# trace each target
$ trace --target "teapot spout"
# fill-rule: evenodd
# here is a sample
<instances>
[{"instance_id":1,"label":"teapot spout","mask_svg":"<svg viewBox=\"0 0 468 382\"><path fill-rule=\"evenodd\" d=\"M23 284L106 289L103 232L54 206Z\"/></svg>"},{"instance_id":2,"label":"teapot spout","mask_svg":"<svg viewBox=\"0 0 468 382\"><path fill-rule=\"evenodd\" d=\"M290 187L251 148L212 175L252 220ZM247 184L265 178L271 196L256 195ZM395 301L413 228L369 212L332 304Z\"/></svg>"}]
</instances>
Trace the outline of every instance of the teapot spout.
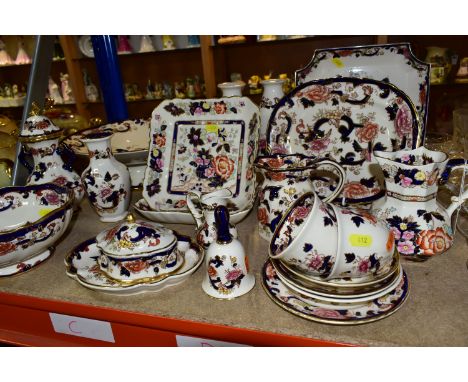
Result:
<instances>
[{"instance_id":1,"label":"teapot spout","mask_svg":"<svg viewBox=\"0 0 468 382\"><path fill-rule=\"evenodd\" d=\"M468 199L468 190L467 190L459 197L457 196L453 196L451 199L452 203L451 204L446 210L449 217L450 218L455 210L467 199Z\"/></svg>"}]
</instances>

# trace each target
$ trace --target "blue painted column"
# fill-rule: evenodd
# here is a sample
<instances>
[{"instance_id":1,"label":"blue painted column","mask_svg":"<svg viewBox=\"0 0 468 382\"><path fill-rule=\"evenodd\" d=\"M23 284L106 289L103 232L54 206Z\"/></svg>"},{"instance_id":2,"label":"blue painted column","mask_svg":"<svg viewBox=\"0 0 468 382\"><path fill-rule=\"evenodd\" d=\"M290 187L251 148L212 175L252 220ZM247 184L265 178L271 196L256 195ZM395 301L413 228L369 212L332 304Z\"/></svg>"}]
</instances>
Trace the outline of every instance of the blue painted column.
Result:
<instances>
[{"instance_id":1,"label":"blue painted column","mask_svg":"<svg viewBox=\"0 0 468 382\"><path fill-rule=\"evenodd\" d=\"M91 36L96 64L107 117L108 123L119 122L128 119L128 113L121 76L117 53L114 36L105 35L103 36Z\"/></svg>"}]
</instances>

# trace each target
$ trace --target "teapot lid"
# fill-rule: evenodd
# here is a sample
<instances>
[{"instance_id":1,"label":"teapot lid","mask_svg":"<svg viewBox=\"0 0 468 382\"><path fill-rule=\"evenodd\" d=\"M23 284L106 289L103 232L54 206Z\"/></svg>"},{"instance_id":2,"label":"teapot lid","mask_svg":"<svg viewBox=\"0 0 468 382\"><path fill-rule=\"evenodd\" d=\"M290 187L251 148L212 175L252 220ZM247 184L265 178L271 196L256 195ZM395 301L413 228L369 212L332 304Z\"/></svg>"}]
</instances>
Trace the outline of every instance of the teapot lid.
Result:
<instances>
[{"instance_id":1,"label":"teapot lid","mask_svg":"<svg viewBox=\"0 0 468 382\"><path fill-rule=\"evenodd\" d=\"M105 230L98 234L96 238L97 245L104 253L114 256L122 256L137 255L150 252L158 252L166 249L176 242L177 238L173 231L160 224L141 220L135 220L132 214L128 214L126 221L125 221L112 228Z\"/></svg>"},{"instance_id":2,"label":"teapot lid","mask_svg":"<svg viewBox=\"0 0 468 382\"><path fill-rule=\"evenodd\" d=\"M40 115L33 115L28 117L24 123L23 128L19 136L20 139L24 141L38 141L48 139L56 138L60 136L63 130L57 126L48 118L44 116Z\"/></svg>"}]
</instances>

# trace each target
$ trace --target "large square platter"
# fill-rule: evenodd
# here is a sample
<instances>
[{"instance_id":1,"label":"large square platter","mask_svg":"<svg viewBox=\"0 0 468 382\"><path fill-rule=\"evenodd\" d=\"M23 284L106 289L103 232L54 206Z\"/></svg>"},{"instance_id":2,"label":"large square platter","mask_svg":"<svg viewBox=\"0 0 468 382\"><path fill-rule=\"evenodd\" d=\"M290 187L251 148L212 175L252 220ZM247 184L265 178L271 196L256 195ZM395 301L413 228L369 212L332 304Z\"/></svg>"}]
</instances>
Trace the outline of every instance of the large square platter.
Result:
<instances>
[{"instance_id":1,"label":"large square platter","mask_svg":"<svg viewBox=\"0 0 468 382\"><path fill-rule=\"evenodd\" d=\"M150 145L143 187L143 196L152 210L181 211L189 212L186 203L186 194L193 189L205 193L222 188L230 189L233 196L228 206L236 212L253 206L256 188L253 164L257 152L258 140L259 112L258 107L245 97L228 98L200 100L183 100L177 99L163 101L153 112L151 122Z\"/></svg>"},{"instance_id":2,"label":"large square platter","mask_svg":"<svg viewBox=\"0 0 468 382\"><path fill-rule=\"evenodd\" d=\"M428 112L429 90L429 78L430 64L421 61L413 54L409 43L389 44L345 47L316 50L311 60L307 66L296 71L295 76L297 85L313 80L342 76L347 77L369 78L394 84L409 96L417 110L422 128L421 144L423 144Z\"/></svg>"}]
</instances>

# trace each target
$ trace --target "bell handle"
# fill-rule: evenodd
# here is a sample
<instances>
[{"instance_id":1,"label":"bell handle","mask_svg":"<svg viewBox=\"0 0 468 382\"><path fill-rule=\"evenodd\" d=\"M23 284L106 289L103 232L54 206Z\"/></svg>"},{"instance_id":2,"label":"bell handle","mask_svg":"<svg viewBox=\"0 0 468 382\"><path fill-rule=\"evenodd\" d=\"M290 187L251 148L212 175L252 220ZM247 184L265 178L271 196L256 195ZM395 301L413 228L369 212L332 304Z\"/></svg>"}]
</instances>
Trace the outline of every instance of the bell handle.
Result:
<instances>
[{"instance_id":1,"label":"bell handle","mask_svg":"<svg viewBox=\"0 0 468 382\"><path fill-rule=\"evenodd\" d=\"M189 191L186 196L187 207L188 207L191 213L195 220L198 229L199 228L204 225L204 216L203 211L200 206L201 204L201 193L198 191ZM197 202L198 206L195 204L193 200L197 200Z\"/></svg>"},{"instance_id":2,"label":"bell handle","mask_svg":"<svg viewBox=\"0 0 468 382\"><path fill-rule=\"evenodd\" d=\"M330 202L334 200L342 191L346 181L346 172L342 166L331 160L325 159L316 163L316 169L317 169L323 166L329 166L334 167L337 171L339 175L339 179L338 184L335 190L328 196L323 199L324 202Z\"/></svg>"}]
</instances>

